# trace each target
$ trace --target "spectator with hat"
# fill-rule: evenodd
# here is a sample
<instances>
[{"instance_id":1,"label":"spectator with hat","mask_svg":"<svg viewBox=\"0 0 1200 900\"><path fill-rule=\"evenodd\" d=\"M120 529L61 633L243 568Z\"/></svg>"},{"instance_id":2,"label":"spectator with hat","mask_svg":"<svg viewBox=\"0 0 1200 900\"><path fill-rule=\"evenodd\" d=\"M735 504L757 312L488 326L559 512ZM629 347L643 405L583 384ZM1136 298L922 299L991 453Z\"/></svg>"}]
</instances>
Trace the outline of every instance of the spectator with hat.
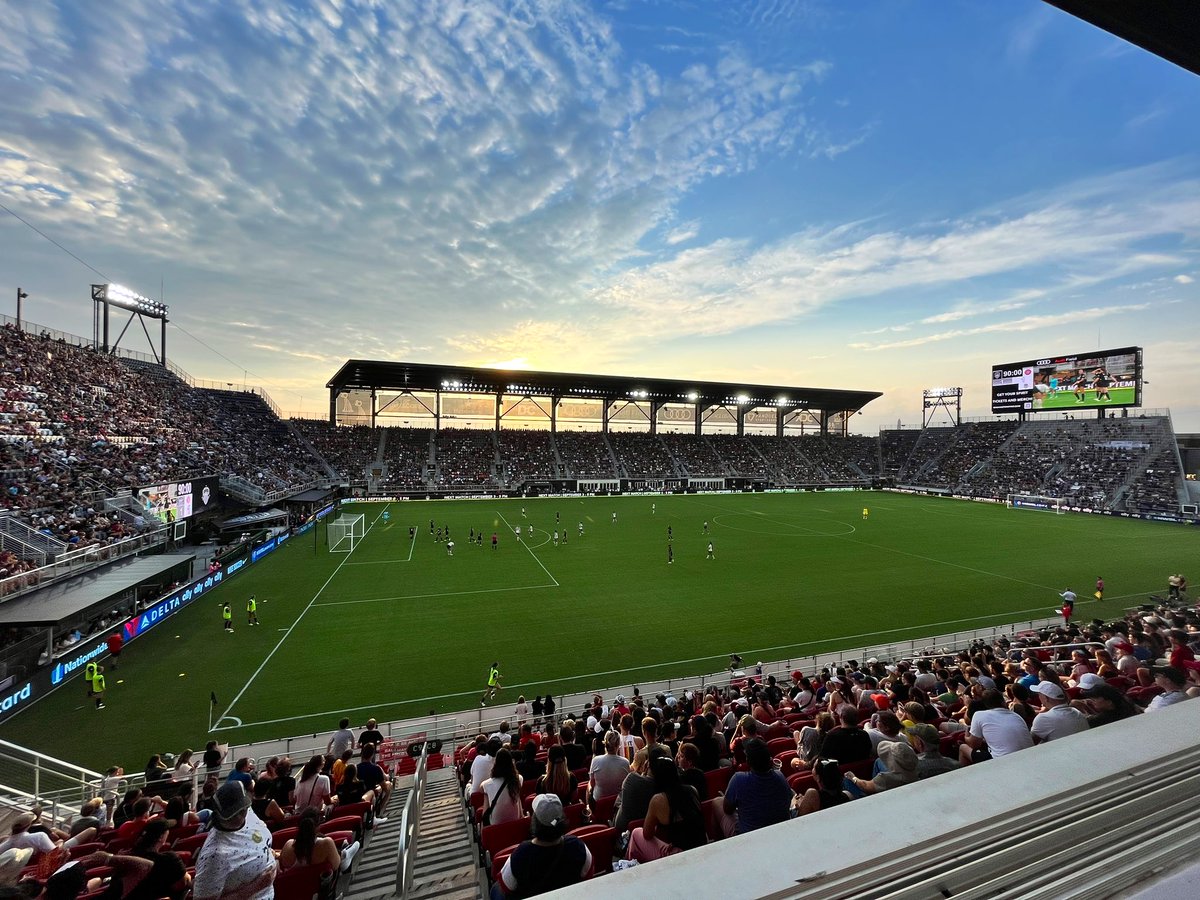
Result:
<instances>
[{"instance_id":1,"label":"spectator with hat","mask_svg":"<svg viewBox=\"0 0 1200 900\"><path fill-rule=\"evenodd\" d=\"M226 781L217 789L212 819L214 824L196 859L193 893L194 900L272 900L277 866L272 847L272 836L267 826L250 808L252 799L244 784L238 781Z\"/></svg>"},{"instance_id":2,"label":"spectator with hat","mask_svg":"<svg viewBox=\"0 0 1200 900\"><path fill-rule=\"evenodd\" d=\"M871 779L863 779L851 773L847 773L845 780L847 789L852 797L857 792L864 795L880 792L914 782L918 779L918 760L916 752L907 741L885 741L879 745L879 761L884 768Z\"/></svg>"},{"instance_id":3,"label":"spectator with hat","mask_svg":"<svg viewBox=\"0 0 1200 900\"><path fill-rule=\"evenodd\" d=\"M529 897L559 889L580 882L586 878L592 866L592 858L589 849L579 838L566 835L567 823L561 800L555 794L538 794L533 801L531 826L532 838L520 844L509 857L491 891L492 900Z\"/></svg>"},{"instance_id":4,"label":"spectator with hat","mask_svg":"<svg viewBox=\"0 0 1200 900\"><path fill-rule=\"evenodd\" d=\"M1080 685L1082 702L1090 712L1087 718L1089 728L1093 728L1136 715L1139 711L1129 698L1123 693L1096 676L1085 676Z\"/></svg>"},{"instance_id":5,"label":"spectator with hat","mask_svg":"<svg viewBox=\"0 0 1200 900\"><path fill-rule=\"evenodd\" d=\"M926 723L915 723L907 729L908 737L917 756L917 779L922 780L959 768L958 762L943 755L940 751L940 734L934 725Z\"/></svg>"},{"instance_id":6,"label":"spectator with hat","mask_svg":"<svg viewBox=\"0 0 1200 900\"><path fill-rule=\"evenodd\" d=\"M1087 718L1082 712L1068 704L1065 692L1059 684L1051 681L1043 681L1032 686L1030 690L1040 695L1043 711L1035 716L1030 729L1034 742L1041 743L1058 739L1089 729Z\"/></svg>"}]
</instances>

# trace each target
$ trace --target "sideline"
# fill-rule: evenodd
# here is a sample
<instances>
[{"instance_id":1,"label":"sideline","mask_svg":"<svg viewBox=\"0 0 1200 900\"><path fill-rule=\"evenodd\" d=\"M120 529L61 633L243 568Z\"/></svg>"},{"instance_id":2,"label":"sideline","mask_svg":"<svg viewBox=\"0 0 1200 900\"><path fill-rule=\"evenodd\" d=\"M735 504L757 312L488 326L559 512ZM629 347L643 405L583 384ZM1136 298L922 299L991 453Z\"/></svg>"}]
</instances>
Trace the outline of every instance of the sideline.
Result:
<instances>
[{"instance_id":1,"label":"sideline","mask_svg":"<svg viewBox=\"0 0 1200 900\"><path fill-rule=\"evenodd\" d=\"M348 563L355 550L351 550L330 575L326 581L279 640L275 646L264 658L250 678L233 699L222 715L217 718L217 722L230 718L229 714L239 700L265 667L274 654L282 645L340 570ZM363 542L391 505L389 502L374 520L363 535ZM212 727L210 733L219 729Z\"/></svg>"}]
</instances>

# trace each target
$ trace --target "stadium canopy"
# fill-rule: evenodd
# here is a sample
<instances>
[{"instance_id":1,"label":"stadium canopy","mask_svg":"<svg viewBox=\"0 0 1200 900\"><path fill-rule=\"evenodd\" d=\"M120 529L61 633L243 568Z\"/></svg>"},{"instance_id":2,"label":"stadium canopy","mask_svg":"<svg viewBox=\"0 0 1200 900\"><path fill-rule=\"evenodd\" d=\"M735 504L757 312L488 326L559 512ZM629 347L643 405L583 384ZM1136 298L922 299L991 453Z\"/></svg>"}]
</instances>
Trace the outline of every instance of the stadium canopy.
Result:
<instances>
[{"instance_id":1,"label":"stadium canopy","mask_svg":"<svg viewBox=\"0 0 1200 900\"><path fill-rule=\"evenodd\" d=\"M440 396L447 393L493 395L496 401L495 427L499 429L503 396L601 402L603 406L602 427L607 431L610 407L617 403L642 403L656 410L667 404L694 405L696 433L701 432L702 410L720 406L735 413L739 435L743 430L746 412L764 408L778 409L777 426L780 434L787 416L808 413L818 420L824 433L834 415L846 418L881 396L880 392L732 382L579 374L351 359L326 383L330 391L330 423L337 423L337 397L352 391L370 392L372 399L370 414L373 426L377 412L374 399L377 392L422 393L435 395L435 406L428 410L440 428ZM552 431L556 423L556 401L547 413ZM656 416L649 416L650 431L655 430Z\"/></svg>"},{"instance_id":2,"label":"stadium canopy","mask_svg":"<svg viewBox=\"0 0 1200 900\"><path fill-rule=\"evenodd\" d=\"M164 587L172 581L188 577L195 556L191 554L159 554L120 562L46 587L0 604L0 627L49 627L71 622L75 617L91 614L94 609L118 603L128 598L129 593L145 587Z\"/></svg>"},{"instance_id":3,"label":"stadium canopy","mask_svg":"<svg viewBox=\"0 0 1200 900\"><path fill-rule=\"evenodd\" d=\"M1200 75L1200 11L1195 0L1046 0L1047 3L1196 74Z\"/></svg>"}]
</instances>

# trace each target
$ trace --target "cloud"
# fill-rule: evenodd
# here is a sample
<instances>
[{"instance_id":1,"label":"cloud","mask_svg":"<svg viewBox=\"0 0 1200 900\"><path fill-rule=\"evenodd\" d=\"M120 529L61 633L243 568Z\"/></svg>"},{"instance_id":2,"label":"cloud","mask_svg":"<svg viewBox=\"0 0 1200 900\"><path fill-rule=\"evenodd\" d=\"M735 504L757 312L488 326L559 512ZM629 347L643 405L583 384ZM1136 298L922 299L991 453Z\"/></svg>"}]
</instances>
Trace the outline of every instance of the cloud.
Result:
<instances>
[{"instance_id":1,"label":"cloud","mask_svg":"<svg viewBox=\"0 0 1200 900\"><path fill-rule=\"evenodd\" d=\"M1185 285L1193 283L1194 279L1190 276L1185 274L1181 274L1174 277L1174 282L1178 284Z\"/></svg>"},{"instance_id":2,"label":"cloud","mask_svg":"<svg viewBox=\"0 0 1200 900\"><path fill-rule=\"evenodd\" d=\"M664 239L667 244L672 246L692 240L699 235L699 222L695 220L681 224L667 233Z\"/></svg>"},{"instance_id":3,"label":"cloud","mask_svg":"<svg viewBox=\"0 0 1200 900\"><path fill-rule=\"evenodd\" d=\"M904 340L876 344L864 343L854 343L849 346L854 350L872 351L904 349L985 334L1044 330L1059 325L1073 325L1110 316L1149 310L1151 303L1107 307L1096 307L1053 314L1028 316L1018 319L965 329L958 329Z\"/></svg>"}]
</instances>

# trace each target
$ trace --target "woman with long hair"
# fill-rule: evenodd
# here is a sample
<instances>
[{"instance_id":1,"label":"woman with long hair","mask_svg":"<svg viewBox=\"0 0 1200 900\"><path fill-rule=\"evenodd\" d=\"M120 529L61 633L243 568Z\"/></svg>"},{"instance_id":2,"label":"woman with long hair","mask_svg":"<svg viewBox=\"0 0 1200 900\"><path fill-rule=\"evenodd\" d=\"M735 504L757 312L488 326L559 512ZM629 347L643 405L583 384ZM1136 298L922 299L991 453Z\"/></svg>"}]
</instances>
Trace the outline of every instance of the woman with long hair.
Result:
<instances>
[{"instance_id":1,"label":"woman with long hair","mask_svg":"<svg viewBox=\"0 0 1200 900\"><path fill-rule=\"evenodd\" d=\"M361 802L373 803L375 798L374 792L368 789L364 783L358 778L356 766L346 766L336 792L337 804L341 806Z\"/></svg>"},{"instance_id":2,"label":"woman with long hair","mask_svg":"<svg viewBox=\"0 0 1200 900\"><path fill-rule=\"evenodd\" d=\"M695 788L681 782L678 768L674 760L664 756L651 760L650 769L656 792L649 803L643 825L632 830L626 858L644 863L708 843L702 807Z\"/></svg>"},{"instance_id":3,"label":"woman with long hair","mask_svg":"<svg viewBox=\"0 0 1200 900\"><path fill-rule=\"evenodd\" d=\"M520 801L521 776L517 771L511 752L505 747L496 752L491 777L482 783L481 789L484 793L485 824L498 824L515 820L524 816Z\"/></svg>"},{"instance_id":4,"label":"woman with long hair","mask_svg":"<svg viewBox=\"0 0 1200 900\"><path fill-rule=\"evenodd\" d=\"M833 729L835 720L833 714L827 711L821 711L817 716L814 724L793 732L793 736L796 741L798 756L792 760L792 767L796 769L809 769L820 757L822 748L827 735Z\"/></svg>"},{"instance_id":5,"label":"woman with long hair","mask_svg":"<svg viewBox=\"0 0 1200 900\"><path fill-rule=\"evenodd\" d=\"M268 826L283 821L287 816L271 794L272 782L259 780L255 783L251 808Z\"/></svg>"},{"instance_id":6,"label":"woman with long hair","mask_svg":"<svg viewBox=\"0 0 1200 900\"><path fill-rule=\"evenodd\" d=\"M578 786L577 779L568 769L567 764L566 753L562 746L553 746L548 750L547 773L539 778L536 785L536 793L540 794L544 793L555 794L562 802L564 807L570 805Z\"/></svg>"},{"instance_id":7,"label":"woman with long hair","mask_svg":"<svg viewBox=\"0 0 1200 900\"><path fill-rule=\"evenodd\" d=\"M301 776L295 790L295 810L299 813L309 809L314 809L321 815L331 794L329 777L321 773L325 761L322 755L318 754L312 756L302 769Z\"/></svg>"},{"instance_id":8,"label":"woman with long hair","mask_svg":"<svg viewBox=\"0 0 1200 900\"><path fill-rule=\"evenodd\" d=\"M339 854L335 843L331 838L318 834L318 817L315 810L309 809L301 816L296 837L286 842L279 856L279 866L282 871L296 866L311 865L320 866L325 872L348 871L361 845L357 840L348 846Z\"/></svg>"}]
</instances>

